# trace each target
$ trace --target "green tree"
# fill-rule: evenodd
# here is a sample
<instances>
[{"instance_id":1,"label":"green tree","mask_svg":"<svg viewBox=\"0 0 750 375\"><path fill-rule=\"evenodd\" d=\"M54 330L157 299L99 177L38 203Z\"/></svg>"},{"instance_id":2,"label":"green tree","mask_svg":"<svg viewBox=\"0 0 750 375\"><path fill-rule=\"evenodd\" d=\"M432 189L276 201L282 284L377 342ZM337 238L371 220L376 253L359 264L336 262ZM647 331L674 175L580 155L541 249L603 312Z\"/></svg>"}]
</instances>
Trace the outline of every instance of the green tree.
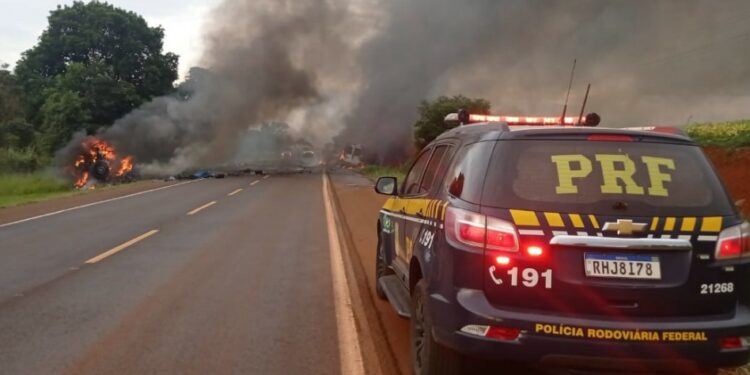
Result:
<instances>
[{"instance_id":1,"label":"green tree","mask_svg":"<svg viewBox=\"0 0 750 375\"><path fill-rule=\"evenodd\" d=\"M58 76L66 74L73 66L80 71L70 73L69 80L84 77L98 87L78 93L84 107L95 101L93 108L88 108L92 121L101 124L110 124L125 112L156 96L164 95L173 89L172 83L177 79L177 69L178 57L171 53L163 53L164 30L160 27L149 27L144 19L135 13L116 8L105 2L92 1L87 3L76 1L72 5L60 7L50 13L48 27L42 34L37 45L24 53L15 70L26 98L26 110L32 122L40 125L43 116L50 116L48 110L56 105L47 106L47 111L41 112L52 92L57 92L56 100L60 100L62 94L53 86L65 85L59 81ZM115 86L105 91L101 86L106 83Z\"/></svg>"},{"instance_id":2,"label":"green tree","mask_svg":"<svg viewBox=\"0 0 750 375\"><path fill-rule=\"evenodd\" d=\"M84 106L85 101L76 92L69 90L56 90L52 91L48 90L46 99L43 106L40 111L41 117L41 136L39 140L40 149L48 153L50 153L64 145L76 131L84 130L87 124L91 124L91 111Z\"/></svg>"},{"instance_id":3,"label":"green tree","mask_svg":"<svg viewBox=\"0 0 750 375\"><path fill-rule=\"evenodd\" d=\"M8 64L3 64L0 68L0 124L2 124L23 117L23 111L21 93L14 76L11 72L7 70Z\"/></svg>"},{"instance_id":4,"label":"green tree","mask_svg":"<svg viewBox=\"0 0 750 375\"><path fill-rule=\"evenodd\" d=\"M465 109L471 113L484 114L489 114L491 106L490 102L484 99L479 98L473 99L461 95L451 97L441 96L430 102L423 100L418 109L420 116L415 125L415 142L418 149L421 149L441 134L455 126L455 124L446 124L444 120L447 115L456 112L461 109Z\"/></svg>"}]
</instances>

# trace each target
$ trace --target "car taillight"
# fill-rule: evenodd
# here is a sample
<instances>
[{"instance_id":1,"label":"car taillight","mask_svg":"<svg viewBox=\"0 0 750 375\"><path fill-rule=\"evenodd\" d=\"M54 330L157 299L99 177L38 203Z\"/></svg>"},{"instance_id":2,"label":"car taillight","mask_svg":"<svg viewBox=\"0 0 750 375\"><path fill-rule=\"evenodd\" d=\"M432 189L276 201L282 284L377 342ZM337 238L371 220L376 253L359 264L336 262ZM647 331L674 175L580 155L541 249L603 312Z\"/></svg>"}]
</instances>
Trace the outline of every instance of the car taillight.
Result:
<instances>
[{"instance_id":1,"label":"car taillight","mask_svg":"<svg viewBox=\"0 0 750 375\"><path fill-rule=\"evenodd\" d=\"M519 248L518 234L514 225L506 221L480 214L452 207L448 207L446 212L445 227L447 239L455 246L466 248L470 250L481 250L486 249L513 252L517 252Z\"/></svg>"},{"instance_id":2,"label":"car taillight","mask_svg":"<svg viewBox=\"0 0 750 375\"><path fill-rule=\"evenodd\" d=\"M745 222L740 225L734 226L723 230L720 234L716 245L715 256L717 260L724 260L750 256L750 224Z\"/></svg>"},{"instance_id":3,"label":"car taillight","mask_svg":"<svg viewBox=\"0 0 750 375\"><path fill-rule=\"evenodd\" d=\"M461 332L472 335L494 339L504 341L514 341L518 339L522 332L520 329L516 328L481 325L468 325L461 328Z\"/></svg>"}]
</instances>

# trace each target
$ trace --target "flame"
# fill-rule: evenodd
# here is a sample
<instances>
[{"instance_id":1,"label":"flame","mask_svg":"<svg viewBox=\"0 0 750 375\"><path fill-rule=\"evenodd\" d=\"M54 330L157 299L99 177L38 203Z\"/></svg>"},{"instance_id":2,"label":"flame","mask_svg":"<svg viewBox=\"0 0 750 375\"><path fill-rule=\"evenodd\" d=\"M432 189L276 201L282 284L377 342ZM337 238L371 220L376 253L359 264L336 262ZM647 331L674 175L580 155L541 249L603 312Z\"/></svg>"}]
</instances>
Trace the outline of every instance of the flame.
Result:
<instances>
[{"instance_id":1,"label":"flame","mask_svg":"<svg viewBox=\"0 0 750 375\"><path fill-rule=\"evenodd\" d=\"M79 155L78 159L75 162L75 167L78 168L82 166L85 162L85 158L83 155Z\"/></svg>"},{"instance_id":2,"label":"flame","mask_svg":"<svg viewBox=\"0 0 750 375\"><path fill-rule=\"evenodd\" d=\"M92 169L97 162L103 160L112 166L117 165L117 169L112 170L115 177L121 177L132 171L134 167L133 156L127 156L120 158L112 145L105 141L94 137L88 137L80 143L80 152L78 153L71 169L72 174L75 179L74 187L81 188L87 187L93 190L95 185L89 183L92 177Z\"/></svg>"},{"instance_id":3,"label":"flame","mask_svg":"<svg viewBox=\"0 0 750 375\"><path fill-rule=\"evenodd\" d=\"M75 187L79 189L85 186L87 183L89 179L89 173L86 171L84 171L74 184Z\"/></svg>"},{"instance_id":4,"label":"flame","mask_svg":"<svg viewBox=\"0 0 750 375\"><path fill-rule=\"evenodd\" d=\"M120 161L120 166L116 174L117 177L120 177L133 170L132 158L133 157L129 156L124 158Z\"/></svg>"}]
</instances>

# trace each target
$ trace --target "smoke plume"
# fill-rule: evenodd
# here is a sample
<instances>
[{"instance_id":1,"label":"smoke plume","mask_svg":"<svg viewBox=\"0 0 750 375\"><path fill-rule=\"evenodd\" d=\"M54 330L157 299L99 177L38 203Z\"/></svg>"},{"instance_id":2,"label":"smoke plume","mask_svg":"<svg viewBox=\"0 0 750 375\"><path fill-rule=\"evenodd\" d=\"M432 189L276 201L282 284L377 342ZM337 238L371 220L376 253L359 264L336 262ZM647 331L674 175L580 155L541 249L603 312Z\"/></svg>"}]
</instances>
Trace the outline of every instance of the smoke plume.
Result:
<instances>
[{"instance_id":1,"label":"smoke plume","mask_svg":"<svg viewBox=\"0 0 750 375\"><path fill-rule=\"evenodd\" d=\"M256 134L247 130L270 121L288 121L296 133L320 144L330 140L336 130L335 124L325 122L340 117L353 89L350 84L354 79L348 55L354 50L353 43L359 43L351 29L359 32L358 20L349 18L353 11L346 1L332 2L321 0L241 0L226 1L215 9L206 23L206 46L201 65L206 68L191 68L188 80L180 86L177 94L157 98L135 110L98 135L114 144L117 149L133 155L147 173L177 173L183 170L200 166L218 166L236 159L239 149L253 143L242 138Z\"/></svg>"},{"instance_id":2,"label":"smoke plume","mask_svg":"<svg viewBox=\"0 0 750 375\"><path fill-rule=\"evenodd\" d=\"M412 128L420 101L439 96L461 94L489 99L495 113L553 115L561 114L571 63L579 60L569 113L577 113L587 83L593 83L587 110L600 112L604 126L679 124L750 117L750 4L745 0L658 0L567 0L563 1L525 0L226 0L212 13L206 27L206 47L201 69L193 69L184 94L158 98L133 112L100 135L151 168L174 172L192 165L215 165L237 157L238 149L254 143L237 141L250 127L266 121L288 122L295 134L321 146L336 136L337 144L359 143L384 162L402 160L412 149Z\"/></svg>"},{"instance_id":3,"label":"smoke plume","mask_svg":"<svg viewBox=\"0 0 750 375\"><path fill-rule=\"evenodd\" d=\"M357 53L365 82L349 118L344 137L379 148L381 160L400 160L408 146L419 101L442 95L462 94L490 99L494 112L512 114L555 115L561 114L572 61L577 58L578 66L570 110L577 114L587 83L593 83L587 109L600 112L604 126L663 124L685 124L690 117L693 121L710 121L750 117L750 2L734 0L718 3L706 0L624 1L579 0L563 1L474 0L470 1L432 0L393 0L385 3L385 26Z\"/></svg>"}]
</instances>

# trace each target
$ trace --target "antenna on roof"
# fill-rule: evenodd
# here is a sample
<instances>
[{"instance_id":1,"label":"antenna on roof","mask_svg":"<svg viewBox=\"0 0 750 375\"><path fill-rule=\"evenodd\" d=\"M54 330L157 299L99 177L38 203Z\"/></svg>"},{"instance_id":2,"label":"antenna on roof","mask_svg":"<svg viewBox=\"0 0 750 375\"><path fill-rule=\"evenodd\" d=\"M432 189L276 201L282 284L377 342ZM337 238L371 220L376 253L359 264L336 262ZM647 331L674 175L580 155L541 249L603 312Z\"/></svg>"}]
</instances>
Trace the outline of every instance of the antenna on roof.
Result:
<instances>
[{"instance_id":1,"label":"antenna on roof","mask_svg":"<svg viewBox=\"0 0 750 375\"><path fill-rule=\"evenodd\" d=\"M585 109L589 95L591 86L590 82L587 87L581 109L580 114L577 119L575 125L578 126L580 125L581 118L583 118ZM586 122L584 119L584 123Z\"/></svg>"},{"instance_id":2,"label":"antenna on roof","mask_svg":"<svg viewBox=\"0 0 750 375\"><path fill-rule=\"evenodd\" d=\"M574 60L570 76L569 85L564 105L563 112L561 118L562 119L564 119L567 113L567 109L568 103L573 81L574 80L574 76L577 60L578 59L574 59ZM565 121L561 120L561 123Z\"/></svg>"}]
</instances>

